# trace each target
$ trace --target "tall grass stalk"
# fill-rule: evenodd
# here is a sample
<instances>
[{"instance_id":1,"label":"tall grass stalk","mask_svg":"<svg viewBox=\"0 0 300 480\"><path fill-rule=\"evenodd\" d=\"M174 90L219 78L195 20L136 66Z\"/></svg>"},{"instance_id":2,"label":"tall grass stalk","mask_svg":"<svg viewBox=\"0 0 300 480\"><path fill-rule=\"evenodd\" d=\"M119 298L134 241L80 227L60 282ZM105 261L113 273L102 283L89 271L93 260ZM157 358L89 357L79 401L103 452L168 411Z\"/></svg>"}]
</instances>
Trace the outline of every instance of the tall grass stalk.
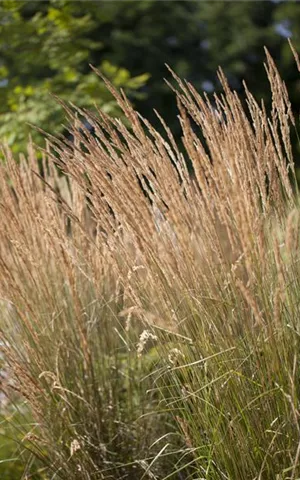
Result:
<instances>
[{"instance_id":1,"label":"tall grass stalk","mask_svg":"<svg viewBox=\"0 0 300 480\"><path fill-rule=\"evenodd\" d=\"M267 51L266 69L272 93L272 110L267 112L263 103L257 103L245 85L244 102L231 90L221 69L218 73L224 92L211 100L173 74L180 121L185 152L181 152L163 119L157 114L165 133L160 134L132 108L125 96L107 84L128 119L128 125L99 111L97 115L65 105L66 113L73 123L73 143L49 137L39 172L33 147L29 145L28 156L17 163L6 149L6 163L0 167L1 214L5 220L0 227L0 289L2 300L3 353L7 371L6 392L16 391L26 400L36 420L36 428L25 437L36 453L58 478L193 478L242 480L295 479L300 476L299 331L299 210L290 132L296 125L286 88ZM94 134L78 129L78 118L85 117L94 128ZM192 164L192 175L186 164Z\"/></svg>"}]
</instances>

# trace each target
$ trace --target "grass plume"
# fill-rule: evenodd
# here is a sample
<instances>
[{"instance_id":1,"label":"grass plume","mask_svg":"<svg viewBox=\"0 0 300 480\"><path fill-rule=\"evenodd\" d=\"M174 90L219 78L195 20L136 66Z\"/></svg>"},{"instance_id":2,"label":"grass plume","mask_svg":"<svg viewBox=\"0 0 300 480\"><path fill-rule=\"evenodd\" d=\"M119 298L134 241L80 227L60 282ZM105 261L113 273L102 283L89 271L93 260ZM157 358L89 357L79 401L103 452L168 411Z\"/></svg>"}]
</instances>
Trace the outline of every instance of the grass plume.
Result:
<instances>
[{"instance_id":1,"label":"grass plume","mask_svg":"<svg viewBox=\"0 0 300 480\"><path fill-rule=\"evenodd\" d=\"M122 92L117 92L107 83L127 118L127 125L98 111L96 115L67 105L66 112L73 125L74 142L49 137L39 170L33 145L28 146L28 155L16 162L5 148L6 162L0 166L0 207L3 221L0 227L0 293L2 301L2 349L7 378L3 388L8 396L14 392L26 401L36 424L24 439L52 473L63 479L150 478L205 478L210 480L295 479L300 475L299 376L299 208L290 133L296 124L285 86L270 55L266 51L266 70L272 94L271 112L255 100L245 85L244 103L229 86L222 70L218 71L223 93L210 99L172 73L177 86L170 85L177 98L184 150L180 148L158 113L164 132L160 133L134 110ZM78 129L81 116L90 121L94 134ZM192 175L186 166L192 164Z\"/></svg>"}]
</instances>

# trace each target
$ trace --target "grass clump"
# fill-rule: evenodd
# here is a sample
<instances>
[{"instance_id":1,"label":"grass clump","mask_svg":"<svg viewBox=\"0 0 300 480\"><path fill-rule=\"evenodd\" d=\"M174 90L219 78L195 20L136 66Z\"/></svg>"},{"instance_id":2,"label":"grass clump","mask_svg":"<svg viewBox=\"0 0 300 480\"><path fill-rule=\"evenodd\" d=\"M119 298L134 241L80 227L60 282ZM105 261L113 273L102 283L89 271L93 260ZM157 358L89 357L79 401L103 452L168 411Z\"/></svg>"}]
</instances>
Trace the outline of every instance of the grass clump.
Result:
<instances>
[{"instance_id":1,"label":"grass clump","mask_svg":"<svg viewBox=\"0 0 300 480\"><path fill-rule=\"evenodd\" d=\"M73 121L74 144L49 137L42 164L42 174L38 171L33 146L29 146L28 157L17 164L8 150L0 172L1 212L5 220L0 229L0 281L4 367L7 372L4 390L24 398L35 420L34 428L25 436L36 456L45 463L50 478L80 479L129 478L236 480L295 479L300 476L299 343L299 210L290 134L295 122L285 86L267 52L266 68L273 100L271 113L255 100L245 86L247 110L219 71L224 93L211 101L174 75L184 153L179 148L160 116L165 135L160 134L132 108L125 97L109 87L127 117L128 125L99 111L98 116L66 107L67 114ZM84 116L93 125L94 135L78 129L78 116ZM188 162L193 166L193 176L187 169Z\"/></svg>"}]
</instances>

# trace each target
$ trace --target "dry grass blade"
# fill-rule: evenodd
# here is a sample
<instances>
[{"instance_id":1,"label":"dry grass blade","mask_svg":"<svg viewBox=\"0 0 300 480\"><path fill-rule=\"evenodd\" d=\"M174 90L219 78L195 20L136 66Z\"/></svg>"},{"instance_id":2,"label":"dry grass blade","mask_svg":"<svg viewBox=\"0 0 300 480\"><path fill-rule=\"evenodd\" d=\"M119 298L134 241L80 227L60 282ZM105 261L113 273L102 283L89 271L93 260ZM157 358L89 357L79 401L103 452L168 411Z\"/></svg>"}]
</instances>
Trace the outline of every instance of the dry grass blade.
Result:
<instances>
[{"instance_id":1,"label":"dry grass blade","mask_svg":"<svg viewBox=\"0 0 300 480\"><path fill-rule=\"evenodd\" d=\"M266 65L273 101L271 114L255 100L245 85L245 104L230 87L221 69L218 73L224 92L211 99L174 75L184 151L180 149L161 116L157 114L165 133L160 133L133 109L123 92L117 92L104 80L128 118L126 124L99 111L97 115L69 106L66 113L73 121L74 144L49 137L39 170L33 145L29 144L27 157L16 163L9 149L5 149L6 162L0 165L0 211L5 220L0 227L0 290L2 314L3 362L10 378L5 390L25 398L38 427L30 439L35 451L61 479L148 478L266 479L299 477L299 325L299 220L290 132L294 119L285 86L268 51ZM78 118L87 117L94 133L82 131ZM192 166L192 175L187 169L187 159Z\"/></svg>"}]
</instances>

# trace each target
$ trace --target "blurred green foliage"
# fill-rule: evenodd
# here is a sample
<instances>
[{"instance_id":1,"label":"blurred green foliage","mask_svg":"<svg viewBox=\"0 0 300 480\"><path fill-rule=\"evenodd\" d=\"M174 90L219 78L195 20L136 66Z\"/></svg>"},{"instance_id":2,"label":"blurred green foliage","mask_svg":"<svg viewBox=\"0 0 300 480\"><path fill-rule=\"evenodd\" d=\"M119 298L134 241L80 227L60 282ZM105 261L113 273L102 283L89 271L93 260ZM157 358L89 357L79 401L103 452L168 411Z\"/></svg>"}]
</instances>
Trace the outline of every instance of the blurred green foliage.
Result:
<instances>
[{"instance_id":1,"label":"blurred green foliage","mask_svg":"<svg viewBox=\"0 0 300 480\"><path fill-rule=\"evenodd\" d=\"M74 103L78 106L92 108L96 102L104 111L113 115L120 114L114 100L103 83L89 67L92 51L102 51L103 45L101 40L91 39L91 34L98 25L92 11L81 2L50 1L36 2L2 1L0 5L0 111L1 118L0 133L16 151L25 149L29 132L38 143L42 136L29 125L33 124L51 133L58 133L64 130L64 110L50 94L54 94L63 100ZM134 93L148 80L148 74L143 74L132 77L126 68L118 68L107 59L99 57L96 61L92 61L93 65L100 68L101 72L112 81L115 86L124 88L128 94L134 98Z\"/></svg>"},{"instance_id":2,"label":"blurred green foliage","mask_svg":"<svg viewBox=\"0 0 300 480\"><path fill-rule=\"evenodd\" d=\"M25 433L33 429L33 424L29 414L24 406L20 405L16 408L8 405L5 409L1 404L0 431L0 476L1 480L18 480L22 479L41 480L46 479L44 474L45 468L41 466L35 457L30 453L30 442L25 439Z\"/></svg>"},{"instance_id":3,"label":"blurred green foliage","mask_svg":"<svg viewBox=\"0 0 300 480\"><path fill-rule=\"evenodd\" d=\"M78 1L56 0L34 1L1 0L0 8L0 138L5 137L17 149L22 150L32 129L27 123L32 123L52 133L63 132L64 113L49 92L78 105L92 108L95 102L109 113L120 115L115 103L99 78L91 71L89 64L96 66L119 87L123 87L140 112L158 126L153 108L159 110L177 137L180 133L176 105L173 94L162 78L169 75L164 63L169 64L178 74L194 84L196 88L209 92L220 89L215 72L221 64L231 84L239 92L242 88L242 80L245 79L251 91L259 98L263 98L267 105L270 100L266 76L263 68L264 54L263 45L267 46L287 82L296 113L300 106L300 81L286 37L291 36L296 48L300 49L300 2L288 2L277 0L260 2L244 1L237 2L217 1L179 1L173 2L157 0L123 1ZM33 132L35 142L39 139L39 134Z\"/></svg>"}]
</instances>

